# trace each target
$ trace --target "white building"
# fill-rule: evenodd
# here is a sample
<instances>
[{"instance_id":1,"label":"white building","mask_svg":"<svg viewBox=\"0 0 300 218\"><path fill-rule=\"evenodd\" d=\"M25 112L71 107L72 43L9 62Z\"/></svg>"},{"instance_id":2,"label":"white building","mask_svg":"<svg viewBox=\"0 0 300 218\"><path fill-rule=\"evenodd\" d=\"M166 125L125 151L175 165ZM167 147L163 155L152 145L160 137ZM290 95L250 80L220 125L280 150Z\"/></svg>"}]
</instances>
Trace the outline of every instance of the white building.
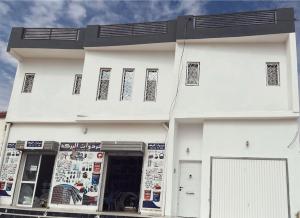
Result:
<instances>
[{"instance_id":1,"label":"white building","mask_svg":"<svg viewBox=\"0 0 300 218\"><path fill-rule=\"evenodd\" d=\"M6 121L11 123L1 175L0 198L1 210L10 213L23 213L20 209L27 208L29 213L45 213L43 207L49 206L48 214L64 216L60 212L124 215L123 211L145 215L214 218L251 218L255 217L292 218L300 209L300 156L298 119L299 113L297 62L293 8L276 10L205 16L183 16L171 21L119 25L89 26L79 29L13 28L7 50L19 61Z\"/></svg>"}]
</instances>

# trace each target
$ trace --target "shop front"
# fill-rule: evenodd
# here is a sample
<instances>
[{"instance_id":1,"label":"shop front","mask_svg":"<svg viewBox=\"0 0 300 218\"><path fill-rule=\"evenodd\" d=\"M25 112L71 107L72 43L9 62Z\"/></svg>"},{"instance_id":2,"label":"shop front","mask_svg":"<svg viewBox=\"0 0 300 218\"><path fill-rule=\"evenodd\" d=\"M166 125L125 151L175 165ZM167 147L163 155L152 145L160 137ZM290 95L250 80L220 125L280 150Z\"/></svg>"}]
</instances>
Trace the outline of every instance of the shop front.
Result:
<instances>
[{"instance_id":1,"label":"shop front","mask_svg":"<svg viewBox=\"0 0 300 218\"><path fill-rule=\"evenodd\" d=\"M1 172L0 202L2 206L7 206L19 208L46 209L52 211L63 209L80 213L87 211L97 213L109 213L120 212L162 215L164 198L163 188L164 184L165 147L164 143L152 143L121 141L113 142L108 141L98 142L67 142L27 141L25 142L10 143L7 147L3 166Z\"/></svg>"}]
</instances>

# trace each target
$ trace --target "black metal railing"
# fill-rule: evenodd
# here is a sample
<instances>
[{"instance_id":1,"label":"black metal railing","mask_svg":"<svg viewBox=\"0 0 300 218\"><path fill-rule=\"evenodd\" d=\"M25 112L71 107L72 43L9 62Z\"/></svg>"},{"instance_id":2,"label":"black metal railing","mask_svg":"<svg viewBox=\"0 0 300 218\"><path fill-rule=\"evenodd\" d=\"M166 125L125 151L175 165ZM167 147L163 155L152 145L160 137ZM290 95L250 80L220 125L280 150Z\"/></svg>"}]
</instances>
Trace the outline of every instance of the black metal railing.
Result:
<instances>
[{"instance_id":1,"label":"black metal railing","mask_svg":"<svg viewBox=\"0 0 300 218\"><path fill-rule=\"evenodd\" d=\"M106 37L127 36L147 35L154 34L166 34L168 31L168 23L165 21L161 22L154 22L144 23L128 24L108 25L99 26L99 30L98 35L99 38Z\"/></svg>"},{"instance_id":2,"label":"black metal railing","mask_svg":"<svg viewBox=\"0 0 300 218\"><path fill-rule=\"evenodd\" d=\"M23 39L28 40L35 40L39 39L44 40L71 40L75 41L79 39L79 35L80 29L72 28L24 28L23 35Z\"/></svg>"},{"instance_id":3,"label":"black metal railing","mask_svg":"<svg viewBox=\"0 0 300 218\"><path fill-rule=\"evenodd\" d=\"M230 14L214 15L200 16L196 16L194 17L195 21L195 28L197 29L212 28L221 28L228 27L241 26L256 25L271 24L275 24L276 22L276 11L260 11L256 12L252 12L236 13Z\"/></svg>"}]
</instances>

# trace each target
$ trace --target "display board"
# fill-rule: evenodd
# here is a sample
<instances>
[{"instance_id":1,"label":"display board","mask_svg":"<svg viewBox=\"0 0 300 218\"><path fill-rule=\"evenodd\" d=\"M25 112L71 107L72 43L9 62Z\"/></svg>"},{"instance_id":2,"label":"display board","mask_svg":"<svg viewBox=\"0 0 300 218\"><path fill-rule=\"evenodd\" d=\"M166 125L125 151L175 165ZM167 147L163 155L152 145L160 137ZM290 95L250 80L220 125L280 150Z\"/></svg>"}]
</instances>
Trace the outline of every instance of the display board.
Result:
<instances>
[{"instance_id":1,"label":"display board","mask_svg":"<svg viewBox=\"0 0 300 218\"><path fill-rule=\"evenodd\" d=\"M0 197L7 197L11 198L13 194L13 191L15 186L18 169L21 158L21 152L17 150L16 149L16 143L8 143L7 146L1 171L0 176Z\"/></svg>"},{"instance_id":2,"label":"display board","mask_svg":"<svg viewBox=\"0 0 300 218\"><path fill-rule=\"evenodd\" d=\"M104 153L100 151L100 143L74 143L61 143L56 162L52 188L51 204L83 205L92 206L96 206L98 202L103 163L104 157Z\"/></svg>"},{"instance_id":3,"label":"display board","mask_svg":"<svg viewBox=\"0 0 300 218\"><path fill-rule=\"evenodd\" d=\"M162 194L163 192L162 188L163 188L164 173L165 157L165 144L161 143L149 143L147 147L144 168L143 184L142 201L142 210L152 210L161 211L162 207L163 198Z\"/></svg>"}]
</instances>

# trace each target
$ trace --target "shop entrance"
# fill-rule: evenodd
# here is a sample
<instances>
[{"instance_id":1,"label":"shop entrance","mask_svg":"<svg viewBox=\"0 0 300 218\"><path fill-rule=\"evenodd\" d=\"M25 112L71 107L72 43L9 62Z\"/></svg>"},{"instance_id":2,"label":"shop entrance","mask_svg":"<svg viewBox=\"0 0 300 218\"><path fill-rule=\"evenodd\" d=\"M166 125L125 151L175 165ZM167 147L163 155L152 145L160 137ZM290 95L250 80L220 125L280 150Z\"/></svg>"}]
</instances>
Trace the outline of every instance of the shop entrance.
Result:
<instances>
[{"instance_id":1,"label":"shop entrance","mask_svg":"<svg viewBox=\"0 0 300 218\"><path fill-rule=\"evenodd\" d=\"M17 206L38 207L47 207L51 183L52 176L55 160L55 154L47 154L29 153L24 155L26 155L26 159L23 170L20 185L20 189L17 202Z\"/></svg>"},{"instance_id":2,"label":"shop entrance","mask_svg":"<svg viewBox=\"0 0 300 218\"><path fill-rule=\"evenodd\" d=\"M140 192L141 178L142 174L143 156L113 156L109 155L108 160L106 178L104 197L103 204L103 211L116 211L137 212L138 210Z\"/></svg>"}]
</instances>

